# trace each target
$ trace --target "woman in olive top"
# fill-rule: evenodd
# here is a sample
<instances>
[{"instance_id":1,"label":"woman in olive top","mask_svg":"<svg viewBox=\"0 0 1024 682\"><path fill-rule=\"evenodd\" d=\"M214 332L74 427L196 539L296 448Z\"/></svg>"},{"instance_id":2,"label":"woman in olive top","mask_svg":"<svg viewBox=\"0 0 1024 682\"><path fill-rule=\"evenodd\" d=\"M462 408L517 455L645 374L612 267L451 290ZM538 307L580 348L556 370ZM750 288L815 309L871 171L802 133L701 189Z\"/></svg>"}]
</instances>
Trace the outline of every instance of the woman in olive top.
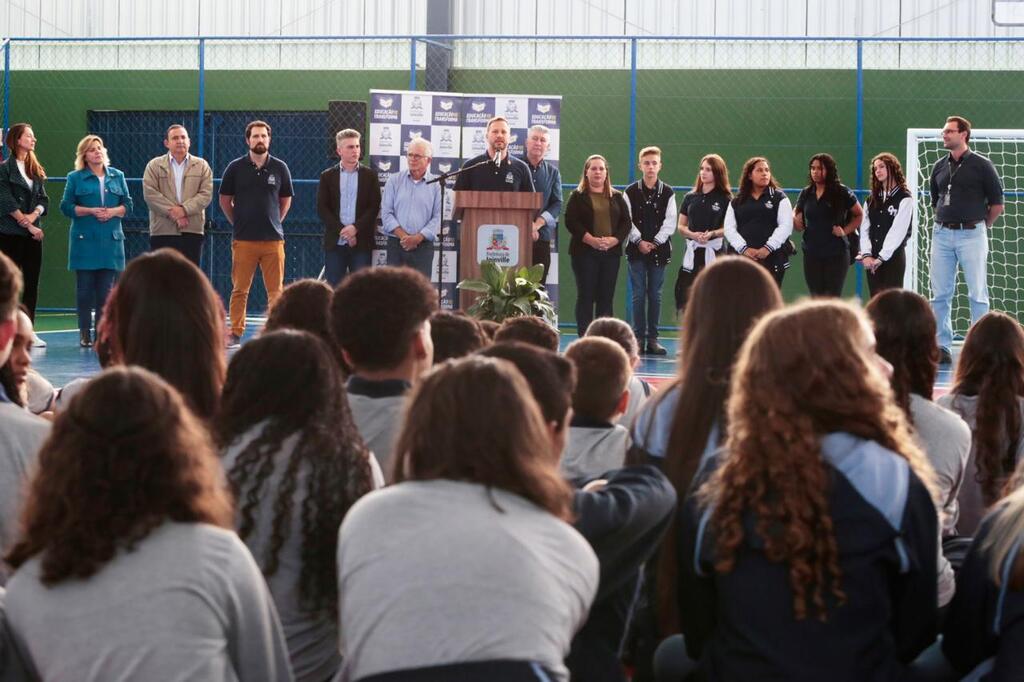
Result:
<instances>
[{"instance_id":1,"label":"woman in olive top","mask_svg":"<svg viewBox=\"0 0 1024 682\"><path fill-rule=\"evenodd\" d=\"M60 210L71 219L69 241L69 269L76 272L77 293L76 298L81 347L92 346L92 314L94 310L98 329L102 309L119 273L125 269L124 234L121 225L122 219L133 206L123 172L109 166L109 158L102 139L95 135L87 135L78 144L74 171L68 175Z\"/></svg>"},{"instance_id":2,"label":"woman in olive top","mask_svg":"<svg viewBox=\"0 0 1024 682\"><path fill-rule=\"evenodd\" d=\"M5 142L9 155L6 161L0 167L0 251L9 256L21 269L24 283L23 301L30 319L34 320L42 253L43 230L40 225L40 219L46 212L49 203L45 188L46 177L44 168L38 161L34 153L36 139L30 124L18 123L9 128ZM34 345L46 345L37 340Z\"/></svg>"},{"instance_id":3,"label":"woman in olive top","mask_svg":"<svg viewBox=\"0 0 1024 682\"><path fill-rule=\"evenodd\" d=\"M612 316L614 292L622 253L622 244L631 229L629 210L620 192L612 189L607 161L601 155L591 155L586 161L578 188L572 192L566 206L565 222L571 236L569 251L577 287L576 318L579 336L583 336L594 317Z\"/></svg>"},{"instance_id":4,"label":"woman in olive top","mask_svg":"<svg viewBox=\"0 0 1024 682\"><path fill-rule=\"evenodd\" d=\"M793 230L792 205L773 177L768 160L763 157L753 157L744 164L738 196L729 204L724 223L724 236L734 250L767 268L780 287L789 264L789 238Z\"/></svg>"},{"instance_id":5,"label":"woman in olive top","mask_svg":"<svg viewBox=\"0 0 1024 682\"><path fill-rule=\"evenodd\" d=\"M678 231L687 241L675 288L676 309L681 315L694 279L706 266L711 264L723 245L724 229L723 225L726 211L732 196L727 167L722 157L716 154L710 154L702 158L693 190L684 197L679 213Z\"/></svg>"},{"instance_id":6,"label":"woman in olive top","mask_svg":"<svg viewBox=\"0 0 1024 682\"><path fill-rule=\"evenodd\" d=\"M803 232L804 273L809 292L813 296L841 296L850 262L849 240L857 240L853 245L859 250L859 240L855 233L863 217L863 212L852 190L841 183L835 161L829 154L820 153L812 156L809 162L809 184L800 193L794 213L793 225L796 230Z\"/></svg>"}]
</instances>

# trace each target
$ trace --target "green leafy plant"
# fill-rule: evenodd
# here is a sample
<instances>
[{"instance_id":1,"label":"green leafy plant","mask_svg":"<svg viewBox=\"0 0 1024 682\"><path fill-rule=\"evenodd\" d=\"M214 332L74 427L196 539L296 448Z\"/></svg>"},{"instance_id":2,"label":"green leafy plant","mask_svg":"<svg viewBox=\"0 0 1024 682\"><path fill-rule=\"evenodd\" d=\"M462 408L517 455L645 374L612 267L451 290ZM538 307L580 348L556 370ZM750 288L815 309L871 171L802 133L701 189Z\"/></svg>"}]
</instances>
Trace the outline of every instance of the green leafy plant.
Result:
<instances>
[{"instance_id":1,"label":"green leafy plant","mask_svg":"<svg viewBox=\"0 0 1024 682\"><path fill-rule=\"evenodd\" d=\"M504 268L490 261L483 261L481 265L481 279L465 279L458 284L459 289L482 294L467 312L478 319L491 320L499 322L511 317L538 315L552 325L556 324L555 312L548 295L542 284L543 266L539 264L514 270L512 267Z\"/></svg>"}]
</instances>

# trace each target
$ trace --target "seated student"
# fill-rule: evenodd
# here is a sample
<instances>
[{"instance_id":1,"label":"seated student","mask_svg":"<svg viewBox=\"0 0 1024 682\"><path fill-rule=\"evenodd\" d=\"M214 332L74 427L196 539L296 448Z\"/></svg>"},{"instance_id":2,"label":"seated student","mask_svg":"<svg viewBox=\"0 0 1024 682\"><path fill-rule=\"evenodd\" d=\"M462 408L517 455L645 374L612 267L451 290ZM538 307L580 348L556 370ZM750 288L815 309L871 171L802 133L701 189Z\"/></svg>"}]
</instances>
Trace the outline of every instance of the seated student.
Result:
<instances>
[{"instance_id":1,"label":"seated student","mask_svg":"<svg viewBox=\"0 0 1024 682\"><path fill-rule=\"evenodd\" d=\"M25 409L29 408L28 372L31 367L31 351L34 336L32 323L25 310L20 308L16 313L16 329L6 362L0 364L0 383L9 399L15 404Z\"/></svg>"},{"instance_id":2,"label":"seated student","mask_svg":"<svg viewBox=\"0 0 1024 682\"><path fill-rule=\"evenodd\" d=\"M637 415L652 393L650 384L634 373L640 362L639 345L632 328L629 324L616 318L602 317L593 321L587 329L586 336L592 336L608 338L620 345L629 358L632 371L629 385L630 399L626 410L618 422L627 428L631 428Z\"/></svg>"},{"instance_id":3,"label":"seated student","mask_svg":"<svg viewBox=\"0 0 1024 682\"><path fill-rule=\"evenodd\" d=\"M356 426L368 448L374 453L388 481L393 480L390 462L395 436L400 428L406 393L432 364L433 348L429 318L437 309L437 296L429 281L414 269L402 267L365 269L347 276L334 292L331 305L331 325L333 334L352 373L346 385L349 403Z\"/></svg>"},{"instance_id":4,"label":"seated student","mask_svg":"<svg viewBox=\"0 0 1024 682\"><path fill-rule=\"evenodd\" d=\"M211 420L216 412L226 369L225 346L225 316L221 300L204 274L180 252L166 248L133 257L108 297L98 334L108 346L114 363L143 367L157 374L177 389L195 414L205 421Z\"/></svg>"},{"instance_id":5,"label":"seated student","mask_svg":"<svg viewBox=\"0 0 1024 682\"><path fill-rule=\"evenodd\" d=\"M957 590L945 622L942 643L942 652L960 675L970 675L964 679L982 679L992 682L1007 682L1020 679L1024 670L1024 486L1024 464L1018 464L1016 473L1007 486L1007 495L996 504L992 512L981 522L957 578Z\"/></svg>"},{"instance_id":6,"label":"seated student","mask_svg":"<svg viewBox=\"0 0 1024 682\"><path fill-rule=\"evenodd\" d=\"M944 536L954 535L959 513L957 498L965 473L971 442L970 428L958 415L936 404L931 399L939 358L935 318L927 299L914 292L903 289L889 289L872 298L865 309L873 325L879 355L892 365L891 383L896 401L913 427L914 434L934 470ZM939 607L949 604L955 590L955 579L953 568L945 556L940 556Z\"/></svg>"},{"instance_id":7,"label":"seated student","mask_svg":"<svg viewBox=\"0 0 1024 682\"><path fill-rule=\"evenodd\" d=\"M545 679L568 680L564 663L572 637L584 622L598 585L598 562L592 550L570 524L572 491L559 475L555 464L559 453L526 381L512 365L502 360L473 356L443 364L424 377L410 395L407 417L395 448L394 485L359 499L341 525L338 546L338 582L344 678L355 681L389 678L387 673L403 674L392 679L497 680Z\"/></svg>"},{"instance_id":8,"label":"seated student","mask_svg":"<svg viewBox=\"0 0 1024 682\"><path fill-rule=\"evenodd\" d=\"M0 383L0 552L6 552L15 539L17 521L23 501L23 489L29 471L34 465L36 453L50 432L50 423L30 413L12 401L9 389ZM0 365L5 364L18 333L18 312L17 303L22 291L22 279L20 269L5 255L0 252ZM5 584L9 573L7 564L0 560L0 588Z\"/></svg>"},{"instance_id":9,"label":"seated student","mask_svg":"<svg viewBox=\"0 0 1024 682\"><path fill-rule=\"evenodd\" d=\"M342 664L338 651L336 564L337 529L353 502L372 489L371 457L353 423L338 369L332 364L327 345L308 332L283 330L264 334L242 346L229 365L220 412L215 423L216 438L223 451L222 464L238 503L236 526L266 578L284 630L296 679L320 682L333 678Z\"/></svg>"},{"instance_id":10,"label":"seated student","mask_svg":"<svg viewBox=\"0 0 1024 682\"><path fill-rule=\"evenodd\" d=\"M1017 320L1001 312L990 312L981 317L969 330L959 357L951 391L937 400L938 404L955 412L963 418L972 431L972 446L958 498L960 513L956 528L959 535L972 537L986 512L1000 497L1004 485L1018 462L1024 460L1024 332Z\"/></svg>"},{"instance_id":11,"label":"seated student","mask_svg":"<svg viewBox=\"0 0 1024 682\"><path fill-rule=\"evenodd\" d=\"M331 331L330 322L330 309L333 289L324 281L308 278L295 281L285 287L269 310L263 333L284 329L292 329L310 332L326 343L345 376L349 370L345 365Z\"/></svg>"},{"instance_id":12,"label":"seated student","mask_svg":"<svg viewBox=\"0 0 1024 682\"><path fill-rule=\"evenodd\" d=\"M494 342L495 336L501 325L500 323L490 320L478 320L478 321L483 332L488 345Z\"/></svg>"},{"instance_id":13,"label":"seated student","mask_svg":"<svg viewBox=\"0 0 1024 682\"><path fill-rule=\"evenodd\" d=\"M707 458L697 480L705 482L683 507L677 541L678 611L688 652L714 680L901 680L906 665L936 638L938 517L930 489L931 468L911 436L905 417L894 401L865 316L849 303L809 300L765 316L753 327L736 360L728 409L729 431L723 452Z\"/></svg>"},{"instance_id":14,"label":"seated student","mask_svg":"<svg viewBox=\"0 0 1024 682\"><path fill-rule=\"evenodd\" d=\"M430 332L434 349L433 364L436 365L447 360L466 356L484 347L487 343L484 333L476 319L460 312L437 311L430 317Z\"/></svg>"},{"instance_id":15,"label":"seated student","mask_svg":"<svg viewBox=\"0 0 1024 682\"><path fill-rule=\"evenodd\" d=\"M506 319L495 334L495 343L519 341L552 351L558 351L560 338L558 331L544 320L536 316L520 316Z\"/></svg>"},{"instance_id":16,"label":"seated student","mask_svg":"<svg viewBox=\"0 0 1024 682\"><path fill-rule=\"evenodd\" d=\"M7 585L7 619L16 645L33 675L41 679L98 682L129 677L139 680L292 680L283 633L266 585L248 550L231 528L232 506L207 431L169 384L144 368L131 367L110 369L91 381L55 421L52 434L41 451L21 518L22 535L5 558L17 570Z\"/></svg>"},{"instance_id":17,"label":"seated student","mask_svg":"<svg viewBox=\"0 0 1024 682\"><path fill-rule=\"evenodd\" d=\"M669 524L677 497L667 479L654 466L625 467L608 473L604 479L591 481L574 495L575 528L589 541L598 557L602 573L597 595L586 623L573 640L571 651L566 660L572 679L590 682L625 682L621 659L622 642L633 611L641 565L650 558ZM560 449L565 440L575 379L573 364L556 353L518 342L497 344L480 353L485 356L505 359L514 364L527 381L549 427L553 443Z\"/></svg>"},{"instance_id":18,"label":"seated student","mask_svg":"<svg viewBox=\"0 0 1024 682\"><path fill-rule=\"evenodd\" d=\"M628 429L617 423L629 402L629 379L631 375L629 360L624 351L613 341L599 337L585 337L570 344L564 355L575 365L577 381L572 396L573 415L570 425L568 440L560 462L561 472L569 479L592 478L622 466L630 444Z\"/></svg>"}]
</instances>

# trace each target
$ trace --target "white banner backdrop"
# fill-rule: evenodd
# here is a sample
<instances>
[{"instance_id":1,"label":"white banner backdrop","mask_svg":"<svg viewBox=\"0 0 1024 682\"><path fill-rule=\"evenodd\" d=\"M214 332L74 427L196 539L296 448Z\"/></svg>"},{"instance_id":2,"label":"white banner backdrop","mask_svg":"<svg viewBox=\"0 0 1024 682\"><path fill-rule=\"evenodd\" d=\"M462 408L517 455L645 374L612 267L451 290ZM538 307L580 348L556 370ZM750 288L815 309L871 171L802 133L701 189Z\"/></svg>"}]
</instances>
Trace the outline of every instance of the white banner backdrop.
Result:
<instances>
[{"instance_id":1,"label":"white banner backdrop","mask_svg":"<svg viewBox=\"0 0 1024 682\"><path fill-rule=\"evenodd\" d=\"M410 139L421 137L431 142L434 152L430 172L435 176L458 168L464 160L482 153L486 150L485 134L487 121L498 113L508 119L511 127L510 153L521 158L525 155L524 145L528 128L536 124L546 125L551 131L551 145L546 159L557 167L559 158L561 97L537 95L484 95L415 91L370 90L369 162L383 185L391 176L406 168L405 152ZM443 256L441 279L441 306L450 309L457 307L458 247L457 225L451 221L454 177L447 182L440 252ZM557 240L556 231L547 288L557 308L558 284ZM386 261L385 247L387 237L378 233L373 265L383 265ZM432 280L437 285L437 252L435 252Z\"/></svg>"}]
</instances>

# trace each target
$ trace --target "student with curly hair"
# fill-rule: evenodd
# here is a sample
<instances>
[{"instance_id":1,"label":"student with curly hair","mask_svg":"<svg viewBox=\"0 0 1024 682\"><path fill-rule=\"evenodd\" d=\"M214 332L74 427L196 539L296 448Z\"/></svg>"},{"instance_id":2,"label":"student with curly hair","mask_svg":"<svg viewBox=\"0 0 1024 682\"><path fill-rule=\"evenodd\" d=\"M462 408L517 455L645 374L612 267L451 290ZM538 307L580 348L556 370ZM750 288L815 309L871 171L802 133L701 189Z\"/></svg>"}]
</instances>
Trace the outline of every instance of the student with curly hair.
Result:
<instances>
[{"instance_id":1,"label":"student with curly hair","mask_svg":"<svg viewBox=\"0 0 1024 682\"><path fill-rule=\"evenodd\" d=\"M709 457L698 477L703 484L685 505L678 542L678 607L689 654L717 679L856 680L899 679L905 665L934 640L937 624L938 517L930 489L931 470L911 435L904 415L895 403L865 315L852 306L841 302L809 301L762 317L744 343L733 374L725 454Z\"/></svg>"},{"instance_id":2,"label":"student with curly hair","mask_svg":"<svg viewBox=\"0 0 1024 682\"><path fill-rule=\"evenodd\" d=\"M508 361L471 355L443 364L424 377L410 396L406 418L395 448L395 484L358 500L343 522L338 543L338 583L345 679L361 680L402 670L400 679L487 680L568 679L564 662L573 635L583 624L598 587L598 561L584 538L569 526L573 492L556 471L560 452L525 379Z\"/></svg>"},{"instance_id":3,"label":"student with curly hair","mask_svg":"<svg viewBox=\"0 0 1024 682\"><path fill-rule=\"evenodd\" d=\"M320 681L330 679L340 668L335 557L338 526L354 502L372 489L371 456L355 428L339 374L324 343L306 331L282 330L266 334L242 346L230 363L220 412L216 421L216 436L223 450L223 465L238 502L236 520L239 536L246 542L266 578L284 628L296 680Z\"/></svg>"},{"instance_id":4,"label":"student with curly hair","mask_svg":"<svg viewBox=\"0 0 1024 682\"><path fill-rule=\"evenodd\" d=\"M883 152L872 158L871 193L863 205L864 220L860 232L859 257L864 268L871 297L886 289L902 287L906 265L905 246L911 234L911 225L915 203L907 185L901 165L897 157L891 153Z\"/></svg>"},{"instance_id":5,"label":"student with curly hair","mask_svg":"<svg viewBox=\"0 0 1024 682\"><path fill-rule=\"evenodd\" d=\"M959 493L960 516L956 528L960 535L973 536L989 507L998 500L1007 479L1024 454L1024 331L1015 319L1001 312L991 312L983 316L969 331L960 355L952 388L949 393L939 398L937 402L960 415L972 429L973 441L965 478Z\"/></svg>"},{"instance_id":6,"label":"student with curly hair","mask_svg":"<svg viewBox=\"0 0 1024 682\"><path fill-rule=\"evenodd\" d=\"M141 680L292 680L284 638L268 590L250 553L231 528L232 506L207 432L168 383L142 368L113 368L92 380L59 417L40 453L21 518L22 535L5 558L17 571L7 586L7 618L18 650L39 679L96 682L129 677Z\"/></svg>"},{"instance_id":7,"label":"student with curly hair","mask_svg":"<svg viewBox=\"0 0 1024 682\"><path fill-rule=\"evenodd\" d=\"M793 230L793 210L789 199L783 191L772 173L769 161L763 157L752 157L745 162L742 170L739 192L727 207L723 225L723 233L732 250L767 268L780 288L789 265L790 245L789 238Z\"/></svg>"}]
</instances>

